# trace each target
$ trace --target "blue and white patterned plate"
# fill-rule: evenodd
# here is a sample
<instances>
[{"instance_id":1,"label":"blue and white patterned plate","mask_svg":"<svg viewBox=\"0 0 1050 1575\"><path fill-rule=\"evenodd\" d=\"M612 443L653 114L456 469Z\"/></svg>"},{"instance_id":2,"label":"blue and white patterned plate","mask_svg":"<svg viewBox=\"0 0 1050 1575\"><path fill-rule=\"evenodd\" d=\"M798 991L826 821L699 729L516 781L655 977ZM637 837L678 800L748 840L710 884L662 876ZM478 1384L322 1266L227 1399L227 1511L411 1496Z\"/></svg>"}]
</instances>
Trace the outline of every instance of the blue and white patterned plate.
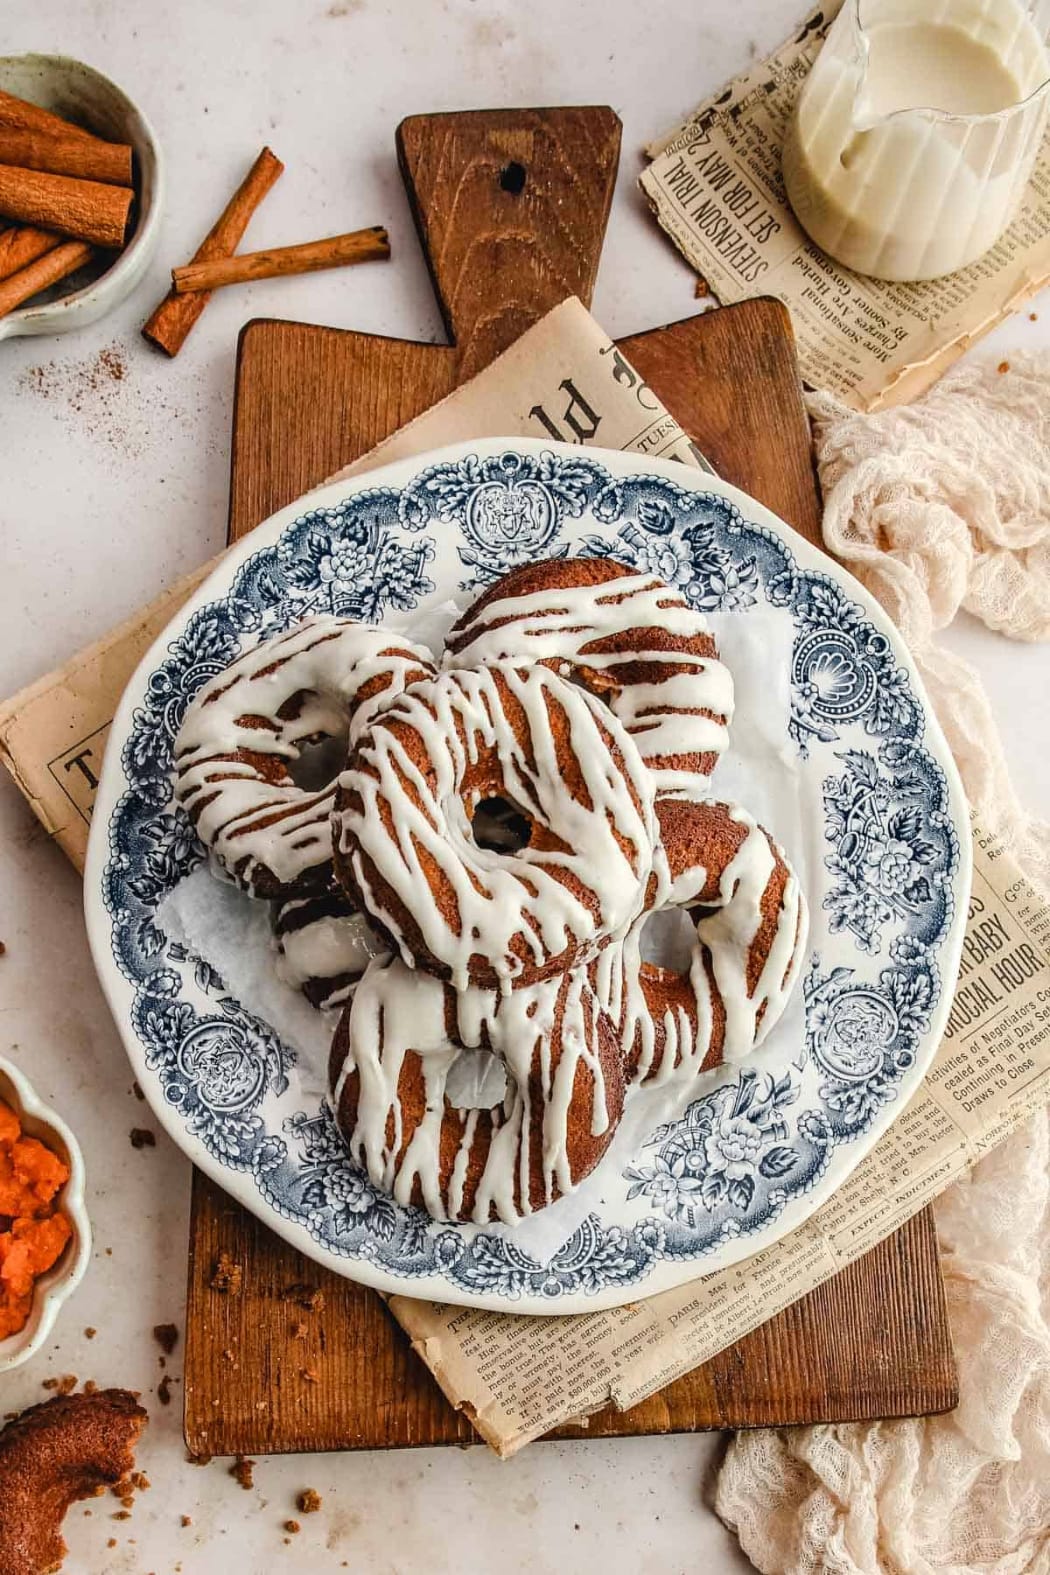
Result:
<instances>
[{"instance_id":1,"label":"blue and white patterned plate","mask_svg":"<svg viewBox=\"0 0 1050 1575\"><path fill-rule=\"evenodd\" d=\"M842 1183L917 1089L937 1045L957 969L970 881L969 821L957 774L902 642L869 594L780 521L737 489L673 463L523 440L490 440L453 448L323 488L277 514L229 553L144 658L124 695L113 728L95 808L84 889L94 960L141 1085L166 1129L194 1162L299 1249L341 1273L391 1292L522 1312L581 1312L635 1300L748 1256L797 1226ZM803 877L811 912L810 949L795 1008L749 1061L706 1074L679 1111L601 1173L600 1197L547 1259L527 1252L511 1229L440 1224L379 1194L348 1159L322 1099L305 1097L294 1054L213 969L155 923L159 904L203 854L171 791L172 744L188 702L242 647L319 611L413 629L456 594L463 600L517 563L553 555L609 554L658 573L711 615L739 692L733 736L768 762L750 784L725 758L726 786L777 833Z\"/></svg>"}]
</instances>

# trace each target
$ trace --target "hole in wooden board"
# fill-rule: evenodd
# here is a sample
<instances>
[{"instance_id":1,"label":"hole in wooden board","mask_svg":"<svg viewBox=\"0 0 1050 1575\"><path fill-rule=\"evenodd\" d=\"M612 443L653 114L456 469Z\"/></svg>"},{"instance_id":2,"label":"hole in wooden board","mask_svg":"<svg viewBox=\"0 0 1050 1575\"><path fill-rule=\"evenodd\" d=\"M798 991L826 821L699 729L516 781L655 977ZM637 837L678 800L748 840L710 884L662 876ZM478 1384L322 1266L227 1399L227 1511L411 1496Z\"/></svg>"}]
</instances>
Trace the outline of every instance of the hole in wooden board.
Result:
<instances>
[{"instance_id":1,"label":"hole in wooden board","mask_svg":"<svg viewBox=\"0 0 1050 1575\"><path fill-rule=\"evenodd\" d=\"M511 161L500 171L499 182L501 189L515 196L520 195L525 186L527 177L525 168L519 161Z\"/></svg>"}]
</instances>

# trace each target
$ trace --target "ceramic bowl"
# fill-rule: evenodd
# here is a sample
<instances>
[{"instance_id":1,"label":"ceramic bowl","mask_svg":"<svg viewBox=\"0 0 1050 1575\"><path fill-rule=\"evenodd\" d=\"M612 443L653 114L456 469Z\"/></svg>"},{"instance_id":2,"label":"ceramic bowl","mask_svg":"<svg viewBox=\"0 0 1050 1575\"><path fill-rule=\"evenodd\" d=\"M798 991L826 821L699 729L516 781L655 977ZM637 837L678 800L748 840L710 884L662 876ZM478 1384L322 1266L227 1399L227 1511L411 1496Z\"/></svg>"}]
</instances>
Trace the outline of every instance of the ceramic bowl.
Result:
<instances>
[{"instance_id":1,"label":"ceramic bowl","mask_svg":"<svg viewBox=\"0 0 1050 1575\"><path fill-rule=\"evenodd\" d=\"M23 1330L0 1341L0 1374L19 1365L36 1353L49 1335L62 1304L69 1298L84 1275L91 1249L91 1231L84 1201L84 1162L79 1146L71 1130L37 1095L23 1073L9 1061L0 1056L0 1099L15 1111L26 1135L38 1139L65 1161L71 1174L59 1197L60 1208L72 1227L72 1236L55 1267L37 1280L29 1318Z\"/></svg>"},{"instance_id":2,"label":"ceramic bowl","mask_svg":"<svg viewBox=\"0 0 1050 1575\"><path fill-rule=\"evenodd\" d=\"M157 138L146 116L122 90L94 68L67 56L28 54L0 58L0 88L85 126L108 139L128 143L133 147L138 170L136 215L131 238L123 250L88 282L70 290L66 281L38 299L0 319L0 338L66 332L95 322L127 296L140 281L153 255L158 240L164 193L163 161Z\"/></svg>"}]
</instances>

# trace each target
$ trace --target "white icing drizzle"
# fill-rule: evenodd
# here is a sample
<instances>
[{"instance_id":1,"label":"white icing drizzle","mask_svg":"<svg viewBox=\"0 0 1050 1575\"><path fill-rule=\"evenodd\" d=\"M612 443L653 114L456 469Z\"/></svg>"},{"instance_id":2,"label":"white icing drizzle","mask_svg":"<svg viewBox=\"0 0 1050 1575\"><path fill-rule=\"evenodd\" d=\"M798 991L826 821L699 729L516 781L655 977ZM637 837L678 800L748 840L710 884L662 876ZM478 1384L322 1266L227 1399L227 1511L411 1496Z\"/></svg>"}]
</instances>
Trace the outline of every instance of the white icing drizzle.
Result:
<instances>
[{"instance_id":1,"label":"white icing drizzle","mask_svg":"<svg viewBox=\"0 0 1050 1575\"><path fill-rule=\"evenodd\" d=\"M729 1063L741 1060L760 1044L784 1009L795 980L807 938L808 912L797 878L789 866L773 938L754 986L749 990L747 982L749 955L762 923L761 904L769 883L777 873L777 853L766 832L739 806L731 811L731 819L746 828L746 836L721 874L719 884L721 905L697 923L697 941L709 951L716 984L724 1004L726 1017L723 1059Z\"/></svg>"},{"instance_id":2,"label":"white icing drizzle","mask_svg":"<svg viewBox=\"0 0 1050 1575\"><path fill-rule=\"evenodd\" d=\"M470 983L472 959L481 953L508 989L526 966L512 944L523 938L530 963L540 967L561 956L568 967L592 955L599 942L636 916L654 853L653 785L630 738L599 700L540 666L445 672L431 683L419 683L389 706L373 728L363 735L340 782L340 800L333 818L337 850L348 860L368 910L396 940L407 963L416 961L399 913L391 911L371 875L376 871L415 923L425 949L422 963L446 969L457 991ZM488 764L499 779L499 791L534 822L554 833L566 850L527 846L514 853L480 848L471 834L464 783L471 769ZM584 784L574 791L563 774L559 743L551 724L551 707L560 711L568 730L567 746ZM426 900L436 867L453 902ZM424 776L408 753L412 739L420 743L430 771ZM520 738L505 713L504 694L524 728Z\"/></svg>"},{"instance_id":3,"label":"white icing drizzle","mask_svg":"<svg viewBox=\"0 0 1050 1575\"><path fill-rule=\"evenodd\" d=\"M318 615L244 653L200 692L187 712L176 741L176 794L220 869L246 887L290 888L331 859L330 815L335 784L312 793L297 786L287 768L305 744L350 731L350 741L399 690L433 669L428 651L386 631L328 616ZM371 686L367 700L357 701L364 686Z\"/></svg>"},{"instance_id":4,"label":"white icing drizzle","mask_svg":"<svg viewBox=\"0 0 1050 1575\"><path fill-rule=\"evenodd\" d=\"M376 1185L408 1204L418 1183L424 1206L435 1219L462 1218L474 1144L483 1126L490 1132L487 1154L469 1217L482 1224L493 1214L508 1224L531 1212L535 1155L531 1152L534 1105L539 1104L542 1151L538 1156L544 1205L578 1184L568 1146L569 1112L581 1062L592 1076L591 1133L612 1136L609 1096L597 1047L597 1010L584 970L505 993L472 986L455 993L456 1039L444 1032L449 988L434 976L410 970L399 958L371 965L355 995L346 1022L349 1049L332 1096L338 1110L350 1073L359 1075L359 1096L349 1145ZM472 1110L456 1123L462 1128L447 1184L442 1184L440 1158L441 1131L451 1112L445 1092L448 1075L461 1050L485 1043L507 1064L508 1087L503 1103L489 1111ZM399 1085L408 1057L416 1060L425 1088L424 1111L412 1130L407 1131Z\"/></svg>"},{"instance_id":5,"label":"white icing drizzle","mask_svg":"<svg viewBox=\"0 0 1050 1575\"><path fill-rule=\"evenodd\" d=\"M450 637L444 664L463 668L518 661L565 663L567 667L583 666L606 675L611 685L607 703L636 741L661 795L699 798L708 780L701 773L670 764L683 756L722 752L727 747L734 702L732 676L716 655L664 650L645 638L647 629L661 630L683 640L711 641L707 620L654 575L632 573L593 585L554 586L528 593L495 597L488 605L463 620ZM631 660L676 669L657 681L620 684L615 673ZM596 652L588 648L595 642L628 634L637 638L623 650Z\"/></svg>"}]
</instances>

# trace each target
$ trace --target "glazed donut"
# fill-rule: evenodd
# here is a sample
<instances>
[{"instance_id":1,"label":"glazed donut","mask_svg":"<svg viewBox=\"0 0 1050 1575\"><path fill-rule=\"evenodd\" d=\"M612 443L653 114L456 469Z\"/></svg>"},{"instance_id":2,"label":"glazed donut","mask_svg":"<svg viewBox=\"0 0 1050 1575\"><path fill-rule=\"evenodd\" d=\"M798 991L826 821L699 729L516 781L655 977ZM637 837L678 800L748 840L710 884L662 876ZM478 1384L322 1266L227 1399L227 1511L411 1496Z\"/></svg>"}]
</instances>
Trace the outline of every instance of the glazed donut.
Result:
<instances>
[{"instance_id":1,"label":"glazed donut","mask_svg":"<svg viewBox=\"0 0 1050 1575\"><path fill-rule=\"evenodd\" d=\"M654 840L653 785L632 740L602 702L541 665L444 672L433 680L417 682L356 735L347 770L341 775L333 818L336 874L408 963L447 978L460 992L471 984L509 988L533 982L587 961L635 919L652 865ZM473 812L493 797L507 802L521 815L528 840L517 851L481 846L472 833Z\"/></svg>"},{"instance_id":2,"label":"glazed donut","mask_svg":"<svg viewBox=\"0 0 1050 1575\"><path fill-rule=\"evenodd\" d=\"M350 1150L374 1182L400 1202L424 1207L435 1219L511 1223L551 1203L585 1179L606 1152L623 1112L624 1074L621 1046L613 1024L599 1009L583 968L505 993L472 987L460 992L431 974L409 970L399 957L370 967L340 1020L332 1046L329 1071L335 1117ZM449 1073L465 1046L488 1048L504 1062L508 1085L503 1103L487 1109L456 1109L445 1092Z\"/></svg>"},{"instance_id":3,"label":"glazed donut","mask_svg":"<svg viewBox=\"0 0 1050 1575\"><path fill-rule=\"evenodd\" d=\"M609 558L554 559L518 568L492 585L453 626L447 638L445 663L459 668L539 662L572 677L601 697L633 738L660 794L700 799L718 757L726 747L733 708L733 684L704 618L677 592L649 573L640 573Z\"/></svg>"},{"instance_id":4,"label":"glazed donut","mask_svg":"<svg viewBox=\"0 0 1050 1575\"><path fill-rule=\"evenodd\" d=\"M638 946L644 921L637 923L621 952L592 966L592 984L605 1009L614 1015L625 1051L625 1071L629 1085L664 1081L678 1075L688 1078L723 1062L737 1062L751 1053L783 1013L796 979L806 943L807 911L798 880L770 835L741 808L719 803L694 804L669 799L656 804L665 866L666 883L650 891L650 912L667 906L687 909L696 927L688 970L678 971L643 960Z\"/></svg>"},{"instance_id":5,"label":"glazed donut","mask_svg":"<svg viewBox=\"0 0 1050 1575\"><path fill-rule=\"evenodd\" d=\"M372 959L387 955L387 948L363 915L335 884L321 894L287 898L274 904L272 919L279 977L292 988L299 989L312 1005L326 1012L344 1007Z\"/></svg>"},{"instance_id":6,"label":"glazed donut","mask_svg":"<svg viewBox=\"0 0 1050 1575\"><path fill-rule=\"evenodd\" d=\"M313 791L297 786L289 767L305 745L358 732L399 691L434 672L428 651L387 631L328 616L316 616L246 652L202 689L187 711L175 744L175 793L208 850L214 867L255 896L278 897L325 890L331 879L331 814L334 782Z\"/></svg>"}]
</instances>

